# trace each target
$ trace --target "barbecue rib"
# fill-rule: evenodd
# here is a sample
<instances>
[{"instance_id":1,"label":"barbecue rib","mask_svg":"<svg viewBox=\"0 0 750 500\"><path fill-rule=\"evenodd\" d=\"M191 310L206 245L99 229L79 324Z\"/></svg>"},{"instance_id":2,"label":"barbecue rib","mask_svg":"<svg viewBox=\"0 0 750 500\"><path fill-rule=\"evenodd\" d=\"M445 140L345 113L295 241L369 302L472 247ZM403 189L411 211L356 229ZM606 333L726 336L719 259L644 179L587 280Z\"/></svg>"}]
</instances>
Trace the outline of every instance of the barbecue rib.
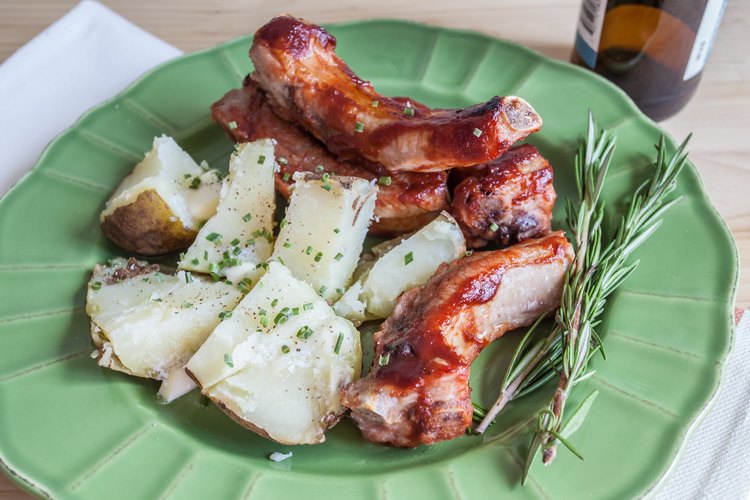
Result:
<instances>
[{"instance_id":1,"label":"barbecue rib","mask_svg":"<svg viewBox=\"0 0 750 500\"><path fill-rule=\"evenodd\" d=\"M553 171L548 161L531 144L525 144L512 149L496 160L483 165L452 171L452 180L457 180L458 184L454 190L450 211L461 227L469 247L474 248L482 247L493 240L505 246L529 238L538 237L550 232L553 206L557 198L553 185Z\"/></svg>"},{"instance_id":2,"label":"barbecue rib","mask_svg":"<svg viewBox=\"0 0 750 500\"><path fill-rule=\"evenodd\" d=\"M399 298L395 311L381 326L374 338L375 350L374 366L367 376L347 386L342 392L343 405L352 410L351 414L367 440L402 447L413 447L421 443L428 444L461 436L472 421L472 406L468 382L470 366L483 347L509 330L531 324L538 316L559 306L564 275L573 258L572 247L561 231L537 240L528 240L507 249L475 253L471 256L443 265L425 285L407 291Z\"/></svg>"},{"instance_id":3,"label":"barbecue rib","mask_svg":"<svg viewBox=\"0 0 750 500\"><path fill-rule=\"evenodd\" d=\"M246 77L242 88L232 90L211 106L213 117L237 142L245 142L268 137L276 139L275 152L280 161L280 171L276 173L275 183L277 189L285 198L289 198L293 173L299 171L313 172L321 166L329 173L363 178L377 181L382 178L376 204L375 219L370 227L370 234L387 236L415 231L430 221L448 206L447 172L389 172L381 166L362 160L341 161L326 149L323 144L298 126L280 118L275 114L255 82Z\"/></svg>"},{"instance_id":4,"label":"barbecue rib","mask_svg":"<svg viewBox=\"0 0 750 500\"><path fill-rule=\"evenodd\" d=\"M515 96L495 97L484 103L462 109L434 109L403 99L385 97L377 93L369 83L358 78L334 52L336 40L321 27L289 16L281 16L273 19L255 33L250 55L256 71L251 76L265 92L274 111L283 118L301 125L324 143L330 151L343 158L364 158L382 165L391 171L437 171L480 164L497 158L515 142L538 130L543 122L530 104Z\"/></svg>"}]
</instances>

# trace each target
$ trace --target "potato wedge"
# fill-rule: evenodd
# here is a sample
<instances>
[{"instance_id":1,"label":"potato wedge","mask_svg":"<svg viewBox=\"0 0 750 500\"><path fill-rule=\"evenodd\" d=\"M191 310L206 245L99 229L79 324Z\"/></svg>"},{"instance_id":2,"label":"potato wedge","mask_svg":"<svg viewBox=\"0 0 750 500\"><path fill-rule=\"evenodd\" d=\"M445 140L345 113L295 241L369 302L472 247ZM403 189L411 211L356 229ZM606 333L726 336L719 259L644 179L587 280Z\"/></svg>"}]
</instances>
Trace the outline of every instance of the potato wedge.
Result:
<instances>
[{"instance_id":1,"label":"potato wedge","mask_svg":"<svg viewBox=\"0 0 750 500\"><path fill-rule=\"evenodd\" d=\"M466 250L464 237L457 223L447 212L443 213L418 231L410 235L385 242L372 249L372 254L364 256L355 273L356 281L336 303L334 308L338 314L354 321L361 321L388 317L394 309L396 301L399 295L410 288L424 284L436 271L441 264L451 261L464 255Z\"/></svg>"},{"instance_id":2,"label":"potato wedge","mask_svg":"<svg viewBox=\"0 0 750 500\"><path fill-rule=\"evenodd\" d=\"M359 333L348 320L336 316L331 308L310 285L295 278L287 267L272 260L265 274L234 310L231 317L220 324L187 364L186 370L201 386L203 392L236 421L259 434L284 444L309 444L323 442L325 430L337 422L344 410L340 403L339 389L359 377L361 366L361 351Z\"/></svg>"},{"instance_id":3,"label":"potato wedge","mask_svg":"<svg viewBox=\"0 0 750 500\"><path fill-rule=\"evenodd\" d=\"M282 262L291 270L294 276L311 284L318 293L331 303L340 296L349 284L361 253L367 230L373 215L377 193L377 186L363 179L353 177L335 176L305 172L299 172L294 175L295 187L274 249L273 258Z\"/></svg>"},{"instance_id":4,"label":"potato wedge","mask_svg":"<svg viewBox=\"0 0 750 500\"><path fill-rule=\"evenodd\" d=\"M111 196L100 216L101 228L105 235L125 250L145 255L162 255L187 248L194 240L200 224L214 214L217 205L220 183L216 172L208 171L200 166L168 136L154 138L153 146L143 159L121 183Z\"/></svg>"},{"instance_id":5,"label":"potato wedge","mask_svg":"<svg viewBox=\"0 0 750 500\"><path fill-rule=\"evenodd\" d=\"M274 146L270 138L239 145L230 160L229 173L222 186L219 203L215 213L200 230L194 242L180 260L178 268L205 273L210 273L215 277L225 277L235 284L246 277L254 282L261 273L257 266L269 258L273 250L273 220L275 208L274 175ZM251 286L249 281L244 288Z\"/></svg>"},{"instance_id":6,"label":"potato wedge","mask_svg":"<svg viewBox=\"0 0 750 500\"><path fill-rule=\"evenodd\" d=\"M157 266L134 260L116 259L108 266L97 265L88 286L86 310L91 319L92 337L98 351L97 360L99 365L136 376L164 380L173 369L183 367L221 320L220 315L233 309L243 295L235 288L221 282L215 283L181 271L174 275L160 273Z\"/></svg>"}]
</instances>

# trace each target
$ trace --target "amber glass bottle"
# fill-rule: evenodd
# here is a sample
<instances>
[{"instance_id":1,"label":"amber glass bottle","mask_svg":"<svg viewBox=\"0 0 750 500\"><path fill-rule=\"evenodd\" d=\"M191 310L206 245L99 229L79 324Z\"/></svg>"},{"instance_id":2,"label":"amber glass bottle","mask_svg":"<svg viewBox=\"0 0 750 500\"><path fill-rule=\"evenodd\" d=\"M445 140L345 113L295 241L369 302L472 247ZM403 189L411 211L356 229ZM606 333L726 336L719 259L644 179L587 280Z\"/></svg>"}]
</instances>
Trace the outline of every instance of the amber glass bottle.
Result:
<instances>
[{"instance_id":1,"label":"amber glass bottle","mask_svg":"<svg viewBox=\"0 0 750 500\"><path fill-rule=\"evenodd\" d=\"M647 115L656 120L666 119L682 109L696 90L727 0L583 0L572 61L577 64L588 67L621 87Z\"/></svg>"}]
</instances>

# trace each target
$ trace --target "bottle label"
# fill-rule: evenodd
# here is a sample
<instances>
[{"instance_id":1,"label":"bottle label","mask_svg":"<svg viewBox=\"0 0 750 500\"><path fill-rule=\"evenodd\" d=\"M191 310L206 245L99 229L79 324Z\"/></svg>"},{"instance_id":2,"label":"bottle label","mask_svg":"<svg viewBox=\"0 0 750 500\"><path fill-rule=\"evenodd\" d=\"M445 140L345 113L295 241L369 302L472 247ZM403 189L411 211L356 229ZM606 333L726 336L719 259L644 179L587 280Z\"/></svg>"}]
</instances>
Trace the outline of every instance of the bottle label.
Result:
<instances>
[{"instance_id":1,"label":"bottle label","mask_svg":"<svg viewBox=\"0 0 750 500\"><path fill-rule=\"evenodd\" d=\"M607 5L607 0L583 0L578 22L575 44L575 48L578 54L585 63L592 69L595 67L598 47L601 35L603 22Z\"/></svg>"},{"instance_id":2,"label":"bottle label","mask_svg":"<svg viewBox=\"0 0 750 500\"><path fill-rule=\"evenodd\" d=\"M703 69L705 65L719 26L726 4L726 0L708 0L704 12L686 68L683 77L684 81L688 80L699 74Z\"/></svg>"}]
</instances>

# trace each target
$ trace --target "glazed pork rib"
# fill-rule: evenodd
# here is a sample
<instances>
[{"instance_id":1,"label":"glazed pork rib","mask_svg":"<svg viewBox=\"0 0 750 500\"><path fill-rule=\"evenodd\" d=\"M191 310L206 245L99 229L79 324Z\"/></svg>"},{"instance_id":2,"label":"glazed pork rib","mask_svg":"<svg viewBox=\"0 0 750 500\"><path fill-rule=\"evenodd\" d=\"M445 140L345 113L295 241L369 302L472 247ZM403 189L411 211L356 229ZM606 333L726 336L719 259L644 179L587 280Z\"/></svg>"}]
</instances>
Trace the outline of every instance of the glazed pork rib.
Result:
<instances>
[{"instance_id":1,"label":"glazed pork rib","mask_svg":"<svg viewBox=\"0 0 750 500\"><path fill-rule=\"evenodd\" d=\"M361 157L380 164L391 171L438 171L480 164L497 158L513 144L541 128L542 120L530 105L518 96L494 97L486 102L463 109L431 109L418 103L400 98L388 98L377 93L369 82L361 81L335 53L336 39L321 27L293 17L284 15L274 18L256 32L250 52L255 71L251 76L266 93L273 108L282 118L297 123L322 141L333 153L344 158Z\"/></svg>"},{"instance_id":2,"label":"glazed pork rib","mask_svg":"<svg viewBox=\"0 0 750 500\"><path fill-rule=\"evenodd\" d=\"M370 234L387 236L414 231L426 224L448 206L447 172L390 172L381 166L362 160L341 160L328 151L324 145L300 127L277 116L256 83L246 77L242 88L232 90L212 106L212 116L238 143L269 137L276 140L275 150L277 158L284 158L280 162L280 171L276 173L275 182L277 189L285 198L289 198L293 174L298 171L314 172L321 167L329 173L375 180L387 177L387 181L380 183L375 213L376 218L370 227Z\"/></svg>"},{"instance_id":3,"label":"glazed pork rib","mask_svg":"<svg viewBox=\"0 0 750 500\"><path fill-rule=\"evenodd\" d=\"M451 213L459 224L470 248L480 248L492 242L508 245L529 238L539 237L550 232L553 206L556 200L556 193L553 186L553 170L549 163L532 144L524 144L510 150L498 159L483 165L452 171L451 180L459 182L454 189L451 204Z\"/></svg>"},{"instance_id":4,"label":"glazed pork rib","mask_svg":"<svg viewBox=\"0 0 750 500\"><path fill-rule=\"evenodd\" d=\"M425 285L407 291L399 298L395 311L381 326L375 337L375 359L373 368L367 376L347 386L342 392L342 400L368 441L408 447L451 439L463 434L472 421L472 406L468 381L470 365L484 347L507 331L530 324L542 314L559 306L565 272L574 257L572 247L561 231L537 240L528 240L507 249L475 253L471 256L443 265Z\"/></svg>"}]
</instances>

